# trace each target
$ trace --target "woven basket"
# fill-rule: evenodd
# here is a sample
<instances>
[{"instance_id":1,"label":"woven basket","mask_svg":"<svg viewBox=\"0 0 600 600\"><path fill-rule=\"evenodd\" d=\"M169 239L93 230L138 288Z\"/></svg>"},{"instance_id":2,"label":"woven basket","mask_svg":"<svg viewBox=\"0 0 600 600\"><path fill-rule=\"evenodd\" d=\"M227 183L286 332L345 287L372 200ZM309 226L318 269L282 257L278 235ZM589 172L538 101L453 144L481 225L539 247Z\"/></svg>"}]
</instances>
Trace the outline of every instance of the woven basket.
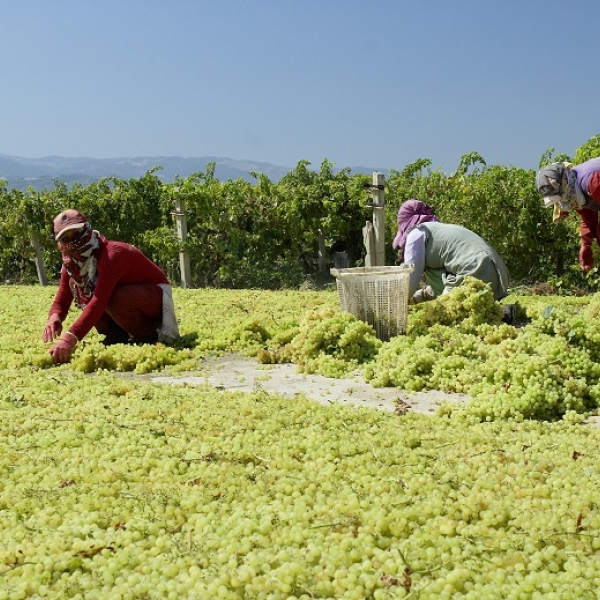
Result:
<instances>
[{"instance_id":1,"label":"woven basket","mask_svg":"<svg viewBox=\"0 0 600 600\"><path fill-rule=\"evenodd\" d=\"M343 269L330 269L331 274L335 277L341 309L352 314L358 319L370 324L374 329L378 338L386 342L392 337L405 333L407 324L409 292L409 278L413 266L382 266L380 267L362 267Z\"/></svg>"}]
</instances>

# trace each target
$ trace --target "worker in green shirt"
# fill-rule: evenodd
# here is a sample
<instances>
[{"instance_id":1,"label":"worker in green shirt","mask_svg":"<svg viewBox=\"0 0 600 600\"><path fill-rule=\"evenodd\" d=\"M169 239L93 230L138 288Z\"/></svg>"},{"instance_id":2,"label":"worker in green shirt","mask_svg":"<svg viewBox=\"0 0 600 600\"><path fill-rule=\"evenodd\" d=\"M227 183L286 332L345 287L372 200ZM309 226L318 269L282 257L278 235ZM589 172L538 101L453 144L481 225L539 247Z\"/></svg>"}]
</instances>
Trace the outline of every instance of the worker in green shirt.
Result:
<instances>
[{"instance_id":1,"label":"worker in green shirt","mask_svg":"<svg viewBox=\"0 0 600 600\"><path fill-rule=\"evenodd\" d=\"M413 265L413 270L410 276L409 291L412 303L418 303L441 295L460 285L466 276L472 276L490 285L496 301L508 295L509 273L503 261L495 249L473 231L458 225L441 223L430 206L419 200L412 199L402 204L398 212L398 231L393 243L394 249L399 248L403 249L403 263ZM427 285L420 289L421 278Z\"/></svg>"}]
</instances>

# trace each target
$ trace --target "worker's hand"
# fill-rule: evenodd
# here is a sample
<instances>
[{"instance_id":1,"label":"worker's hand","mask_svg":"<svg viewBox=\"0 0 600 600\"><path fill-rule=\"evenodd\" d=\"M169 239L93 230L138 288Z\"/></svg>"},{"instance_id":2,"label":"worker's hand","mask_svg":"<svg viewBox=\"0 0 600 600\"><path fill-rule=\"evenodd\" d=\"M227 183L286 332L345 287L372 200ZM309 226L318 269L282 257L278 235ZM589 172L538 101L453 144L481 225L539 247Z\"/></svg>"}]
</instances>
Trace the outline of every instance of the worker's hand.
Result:
<instances>
[{"instance_id":1,"label":"worker's hand","mask_svg":"<svg viewBox=\"0 0 600 600\"><path fill-rule=\"evenodd\" d=\"M563 220L567 217L569 216L569 211L562 211L559 207L555 205L554 207L553 218L553 223L555 224Z\"/></svg>"},{"instance_id":2,"label":"worker's hand","mask_svg":"<svg viewBox=\"0 0 600 600\"><path fill-rule=\"evenodd\" d=\"M54 364L61 363L67 363L70 359L70 351L76 344L78 340L76 336L67 332L66 332L64 337L63 337L55 343L49 351L52 357L52 361Z\"/></svg>"},{"instance_id":3,"label":"worker's hand","mask_svg":"<svg viewBox=\"0 0 600 600\"><path fill-rule=\"evenodd\" d=\"M593 252L591 246L586 245L582 245L580 249L579 256L580 267L584 271L590 271L594 267Z\"/></svg>"},{"instance_id":4,"label":"worker's hand","mask_svg":"<svg viewBox=\"0 0 600 600\"><path fill-rule=\"evenodd\" d=\"M417 304L434 299L435 298L435 294L430 286L425 287L420 289L415 292L413 296L409 300L409 304Z\"/></svg>"},{"instance_id":5,"label":"worker's hand","mask_svg":"<svg viewBox=\"0 0 600 600\"><path fill-rule=\"evenodd\" d=\"M58 313L54 313L49 316L43 332L43 342L49 342L60 336L62 329L62 323Z\"/></svg>"}]
</instances>

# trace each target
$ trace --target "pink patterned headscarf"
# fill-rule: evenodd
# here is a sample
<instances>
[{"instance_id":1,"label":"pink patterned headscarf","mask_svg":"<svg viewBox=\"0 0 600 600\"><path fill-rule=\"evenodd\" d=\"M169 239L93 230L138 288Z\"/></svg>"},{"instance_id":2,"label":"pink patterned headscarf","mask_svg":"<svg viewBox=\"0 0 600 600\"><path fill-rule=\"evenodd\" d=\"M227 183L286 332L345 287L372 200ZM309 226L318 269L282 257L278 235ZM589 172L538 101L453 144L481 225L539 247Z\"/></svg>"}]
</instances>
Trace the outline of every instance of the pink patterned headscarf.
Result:
<instances>
[{"instance_id":1,"label":"pink patterned headscarf","mask_svg":"<svg viewBox=\"0 0 600 600\"><path fill-rule=\"evenodd\" d=\"M93 229L86 218L76 237L71 241L65 242L59 237L57 244L62 256L62 262L69 276L69 285L75 302L78 307L82 308L89 303L94 292L98 277L97 268L98 256L101 250L106 244L106 240L103 235Z\"/></svg>"},{"instance_id":2,"label":"pink patterned headscarf","mask_svg":"<svg viewBox=\"0 0 600 600\"><path fill-rule=\"evenodd\" d=\"M439 222L439 220L435 215L432 207L421 201L414 199L410 199L401 205L399 209L397 218L398 230L393 242L393 248L401 247L404 248L406 241L406 236L411 229L423 223L430 222Z\"/></svg>"}]
</instances>

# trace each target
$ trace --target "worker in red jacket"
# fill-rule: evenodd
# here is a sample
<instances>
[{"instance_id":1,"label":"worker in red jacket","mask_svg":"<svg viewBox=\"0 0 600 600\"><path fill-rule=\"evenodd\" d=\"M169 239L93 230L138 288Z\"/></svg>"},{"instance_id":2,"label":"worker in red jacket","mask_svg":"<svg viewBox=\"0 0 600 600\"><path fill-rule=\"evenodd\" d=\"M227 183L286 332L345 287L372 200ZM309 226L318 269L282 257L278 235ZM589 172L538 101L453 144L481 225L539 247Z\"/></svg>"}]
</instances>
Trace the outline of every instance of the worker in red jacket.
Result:
<instances>
[{"instance_id":1,"label":"worker in red jacket","mask_svg":"<svg viewBox=\"0 0 600 600\"><path fill-rule=\"evenodd\" d=\"M545 206L554 208L553 221L556 222L568 215L571 210L575 210L581 216L579 261L581 269L585 271L591 270L594 266L592 246L595 238L600 247L600 230L598 214L600 210L600 158L595 158L575 166L570 163L556 162L546 166L539 170L536 177L536 188L543 197Z\"/></svg>"},{"instance_id":2,"label":"worker in red jacket","mask_svg":"<svg viewBox=\"0 0 600 600\"><path fill-rule=\"evenodd\" d=\"M119 343L154 343L159 341L170 345L180 337L172 297L172 291L164 272L138 249L126 243L108 240L92 228L84 214L72 208L60 213L53 221L54 234L63 262L58 291L51 306L42 337L44 342L56 340L49 351L54 363L64 363L70 361L70 352L94 326L104 337L103 344L108 345ZM62 323L66 318L73 301L83 311L67 331L62 332Z\"/></svg>"}]
</instances>

